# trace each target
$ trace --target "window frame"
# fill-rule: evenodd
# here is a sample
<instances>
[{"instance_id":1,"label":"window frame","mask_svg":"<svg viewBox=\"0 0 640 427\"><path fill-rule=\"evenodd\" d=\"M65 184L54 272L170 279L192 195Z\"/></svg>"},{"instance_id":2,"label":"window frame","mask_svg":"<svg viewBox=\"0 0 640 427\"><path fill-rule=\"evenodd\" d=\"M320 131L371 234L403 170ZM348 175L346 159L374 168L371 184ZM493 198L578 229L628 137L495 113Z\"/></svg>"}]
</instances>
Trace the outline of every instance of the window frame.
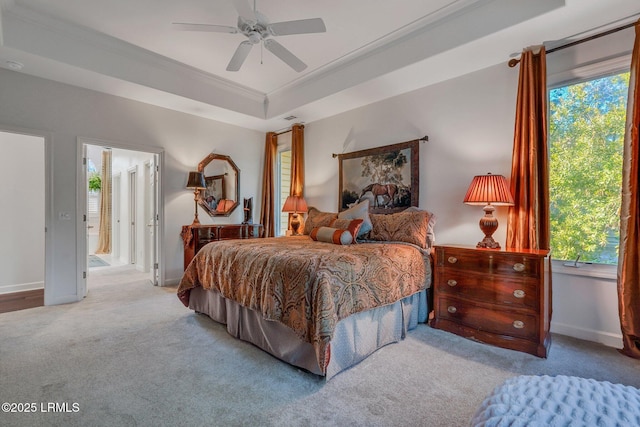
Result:
<instances>
[{"instance_id":1,"label":"window frame","mask_svg":"<svg viewBox=\"0 0 640 427\"><path fill-rule=\"evenodd\" d=\"M631 54L626 54L615 57L591 63L587 65L576 67L560 72L547 75L547 117L550 117L550 94L551 90L596 79L614 75L630 71L631 58ZM615 282L617 277L618 264L604 264L587 262L587 263L578 262L578 267L574 267L574 261L564 260L552 260L552 266L554 273L576 276L581 276L609 280ZM549 135L550 121L547 122L547 131ZM550 157L550 147L548 140L548 154ZM553 258L553 249L551 255Z\"/></svg>"}]
</instances>

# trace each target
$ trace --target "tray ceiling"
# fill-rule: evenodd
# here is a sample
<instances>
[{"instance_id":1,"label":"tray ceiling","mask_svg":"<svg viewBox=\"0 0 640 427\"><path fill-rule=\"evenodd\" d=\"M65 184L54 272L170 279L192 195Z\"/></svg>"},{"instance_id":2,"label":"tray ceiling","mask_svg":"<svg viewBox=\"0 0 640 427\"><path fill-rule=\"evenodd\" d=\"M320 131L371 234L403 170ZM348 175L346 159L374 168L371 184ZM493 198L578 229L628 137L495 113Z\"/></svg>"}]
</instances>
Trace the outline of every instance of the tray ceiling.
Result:
<instances>
[{"instance_id":1,"label":"tray ceiling","mask_svg":"<svg viewBox=\"0 0 640 427\"><path fill-rule=\"evenodd\" d=\"M254 46L240 70L232 73L225 69L238 44L246 38L241 34L176 31L171 22L187 22L236 26L238 13L232 0L100 0L0 0L0 66L15 69L15 62L22 64L21 72L259 130L277 130L290 124L283 117L294 115L297 121L309 122L501 62L525 46L573 37L603 25L618 22L640 12L637 0L436 0L404 0L400 2L377 0L278 1L256 0L257 10L274 22L321 17L328 30L324 33L281 36L276 40L309 65L303 72L297 73L260 45Z\"/></svg>"}]
</instances>

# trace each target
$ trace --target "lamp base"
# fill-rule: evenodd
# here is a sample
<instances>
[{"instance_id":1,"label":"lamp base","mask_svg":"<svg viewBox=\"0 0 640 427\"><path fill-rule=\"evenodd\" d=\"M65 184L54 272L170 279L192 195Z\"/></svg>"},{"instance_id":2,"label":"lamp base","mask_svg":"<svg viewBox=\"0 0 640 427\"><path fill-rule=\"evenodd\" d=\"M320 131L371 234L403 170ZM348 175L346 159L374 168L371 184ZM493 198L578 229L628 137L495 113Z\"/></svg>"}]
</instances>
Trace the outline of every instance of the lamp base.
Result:
<instances>
[{"instance_id":1,"label":"lamp base","mask_svg":"<svg viewBox=\"0 0 640 427\"><path fill-rule=\"evenodd\" d=\"M497 230L498 226L498 220L492 215L495 209L492 205L488 204L483 208L485 215L480 219L479 224L480 228L485 235L482 241L478 242L476 248L500 249L500 244L493 239L492 234Z\"/></svg>"},{"instance_id":2,"label":"lamp base","mask_svg":"<svg viewBox=\"0 0 640 427\"><path fill-rule=\"evenodd\" d=\"M300 235L298 231L301 224L300 220L299 219L299 215L295 212L292 216L291 223L292 235L296 236Z\"/></svg>"},{"instance_id":3,"label":"lamp base","mask_svg":"<svg viewBox=\"0 0 640 427\"><path fill-rule=\"evenodd\" d=\"M497 249L501 249L501 247L499 243L495 241L492 237L486 237L475 246L478 248Z\"/></svg>"},{"instance_id":4,"label":"lamp base","mask_svg":"<svg viewBox=\"0 0 640 427\"><path fill-rule=\"evenodd\" d=\"M200 223L199 219L198 218L198 198L199 192L198 190L194 190L194 206L195 204L194 211L194 219L191 225L199 225Z\"/></svg>"}]
</instances>

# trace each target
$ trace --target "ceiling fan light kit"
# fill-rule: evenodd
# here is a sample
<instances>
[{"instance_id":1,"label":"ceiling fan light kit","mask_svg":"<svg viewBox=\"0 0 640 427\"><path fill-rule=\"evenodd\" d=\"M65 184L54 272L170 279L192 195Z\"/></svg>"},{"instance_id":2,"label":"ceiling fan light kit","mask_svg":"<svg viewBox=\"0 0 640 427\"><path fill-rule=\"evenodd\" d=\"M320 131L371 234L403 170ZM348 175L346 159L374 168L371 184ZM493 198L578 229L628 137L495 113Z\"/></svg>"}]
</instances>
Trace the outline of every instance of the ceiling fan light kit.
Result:
<instances>
[{"instance_id":1,"label":"ceiling fan light kit","mask_svg":"<svg viewBox=\"0 0 640 427\"><path fill-rule=\"evenodd\" d=\"M243 64L254 45L263 42L263 46L295 71L300 72L308 67L305 63L278 42L270 37L289 35L319 33L326 32L325 24L321 18L317 18L280 22L271 24L265 16L256 10L252 10L247 0L233 0L234 5L239 14L236 28L227 26L191 23L172 23L173 27L178 30L191 31L215 32L232 34L241 33L248 39L239 44L226 69L228 71L238 71Z\"/></svg>"}]
</instances>

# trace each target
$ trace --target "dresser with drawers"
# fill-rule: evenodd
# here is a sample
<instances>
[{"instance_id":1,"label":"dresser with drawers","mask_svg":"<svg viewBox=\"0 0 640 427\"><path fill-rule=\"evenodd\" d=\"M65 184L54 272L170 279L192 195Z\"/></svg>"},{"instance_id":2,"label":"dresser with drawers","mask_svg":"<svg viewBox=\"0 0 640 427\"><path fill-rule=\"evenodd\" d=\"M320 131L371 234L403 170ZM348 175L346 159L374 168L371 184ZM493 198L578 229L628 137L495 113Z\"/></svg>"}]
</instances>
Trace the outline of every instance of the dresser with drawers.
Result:
<instances>
[{"instance_id":1,"label":"dresser with drawers","mask_svg":"<svg viewBox=\"0 0 640 427\"><path fill-rule=\"evenodd\" d=\"M458 246L435 246L434 292L434 311L431 326L482 342L535 355L539 357L546 357L551 343L550 328L552 304L549 251L508 249L504 250L482 249Z\"/></svg>"},{"instance_id":2,"label":"dresser with drawers","mask_svg":"<svg viewBox=\"0 0 640 427\"><path fill-rule=\"evenodd\" d=\"M264 227L260 224L225 224L213 225L193 224L183 226L181 233L184 245L184 268L185 270L193 258L200 250L204 246L209 243L222 240L245 239L252 239L262 237Z\"/></svg>"}]
</instances>

